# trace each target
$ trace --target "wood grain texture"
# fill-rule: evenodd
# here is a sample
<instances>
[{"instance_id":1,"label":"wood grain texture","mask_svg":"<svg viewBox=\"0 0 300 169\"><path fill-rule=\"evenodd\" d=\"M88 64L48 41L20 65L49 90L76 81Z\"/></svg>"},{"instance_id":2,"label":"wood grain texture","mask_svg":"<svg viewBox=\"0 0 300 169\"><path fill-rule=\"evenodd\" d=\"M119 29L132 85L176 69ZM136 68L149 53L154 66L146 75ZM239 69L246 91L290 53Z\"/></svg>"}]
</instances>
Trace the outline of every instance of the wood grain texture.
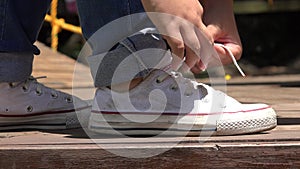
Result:
<instances>
[{"instance_id":1,"label":"wood grain texture","mask_svg":"<svg viewBox=\"0 0 300 169\"><path fill-rule=\"evenodd\" d=\"M9 166L13 168L199 168L279 168L300 168L299 156L300 158L299 146L274 146L272 147L219 147L219 149L212 147L205 148L199 147L194 147L174 148L162 154L153 157L140 159L128 158L117 156L102 149L66 149L62 150L58 149L45 149L41 150L37 149L22 149L4 150L0 151L1 160L0 158L1 168L5 168ZM140 150L147 151L145 149Z\"/></svg>"}]
</instances>

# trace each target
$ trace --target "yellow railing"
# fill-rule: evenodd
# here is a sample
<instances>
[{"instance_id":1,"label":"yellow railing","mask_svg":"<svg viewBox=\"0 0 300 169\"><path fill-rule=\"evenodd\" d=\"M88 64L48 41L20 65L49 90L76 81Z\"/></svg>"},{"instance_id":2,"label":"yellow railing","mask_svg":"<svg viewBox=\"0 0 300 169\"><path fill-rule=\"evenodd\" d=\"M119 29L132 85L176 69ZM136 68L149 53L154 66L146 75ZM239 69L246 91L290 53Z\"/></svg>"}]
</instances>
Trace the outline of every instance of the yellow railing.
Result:
<instances>
[{"instance_id":1,"label":"yellow railing","mask_svg":"<svg viewBox=\"0 0 300 169\"><path fill-rule=\"evenodd\" d=\"M66 23L64 19L62 18L58 19L57 16L57 8L58 0L52 0L50 11L50 15L47 14L45 18L45 21L50 22L52 28L51 35L51 48L56 51L57 51L58 43L58 33L62 30L60 29L64 29L72 32L81 34L82 32L81 28L79 26L75 26L71 24Z\"/></svg>"}]
</instances>

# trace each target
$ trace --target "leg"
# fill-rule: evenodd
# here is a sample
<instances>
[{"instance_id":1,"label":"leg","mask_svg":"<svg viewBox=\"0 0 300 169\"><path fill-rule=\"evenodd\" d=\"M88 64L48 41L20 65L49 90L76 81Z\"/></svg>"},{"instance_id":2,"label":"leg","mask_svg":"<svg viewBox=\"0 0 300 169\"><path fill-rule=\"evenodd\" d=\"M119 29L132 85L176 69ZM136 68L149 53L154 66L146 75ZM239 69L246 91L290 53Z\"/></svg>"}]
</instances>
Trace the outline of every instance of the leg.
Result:
<instances>
[{"instance_id":1,"label":"leg","mask_svg":"<svg viewBox=\"0 0 300 169\"><path fill-rule=\"evenodd\" d=\"M1 8L0 17L2 18L0 21L0 82L13 82L20 81L24 80L30 76L32 69L33 54L38 54L39 50L32 44L36 41L42 22L43 24L44 17L47 11L50 4L51 0L42 0L44 1L35 0L30 2L21 0L2 0L0 3L0 10Z\"/></svg>"},{"instance_id":2,"label":"leg","mask_svg":"<svg viewBox=\"0 0 300 169\"><path fill-rule=\"evenodd\" d=\"M79 127L80 125L77 120L75 111L87 108L87 104L78 98L62 92L47 87L37 82L37 79L30 77L32 69L33 54L39 54L39 50L32 44L35 42L49 5L52 0L34 0L30 1L18 0L0 0L0 59L0 130L32 128L45 129L55 129ZM78 103L75 108L73 102Z\"/></svg>"},{"instance_id":3,"label":"leg","mask_svg":"<svg viewBox=\"0 0 300 169\"><path fill-rule=\"evenodd\" d=\"M147 75L147 71L142 71L146 68L141 67L139 61L143 60L147 57L146 54L141 56L138 60L132 56L128 57L133 51L135 52L140 50L152 48L161 49L158 53L152 53L151 60L154 62L148 66L150 67L158 63L164 55L161 51L167 49L166 44L162 38L157 34L157 38L153 38L153 33L150 33L146 30L155 30L154 26L145 13L142 5L140 1L130 0L102 0L104 1L91 0L87 1L83 0L77 0L81 24L85 38L87 39L93 51L93 55L90 59L91 71L94 78L95 84L96 87L109 86L114 83L120 83L132 80L133 76L138 73L137 77L143 77ZM117 79L112 82L113 74L116 70L117 67L124 69ZM139 32L144 32L134 36L131 35ZM134 14L139 13L141 14L134 15Z\"/></svg>"},{"instance_id":4,"label":"leg","mask_svg":"<svg viewBox=\"0 0 300 169\"><path fill-rule=\"evenodd\" d=\"M143 135L147 134L152 135L164 134L171 135L185 135L187 134L198 135L202 132L207 134L226 135L241 134L257 132L271 129L276 126L276 114L273 109L264 104L242 104L225 94L206 85L186 78L176 71L169 69L170 60L164 58L172 56L162 52L139 53L145 49L150 49L157 48L162 50L166 49L166 45L161 37L157 36L152 32L133 35L134 33L143 32L149 28L155 28L151 23L145 14L138 15L138 17L130 16L119 22L113 22L109 27L103 26L108 24L114 20L134 13L143 11L140 1L128 0L119 0L93 1L77 0L78 4L83 31L91 46L93 51L93 55L90 60L92 74L94 78L97 89L92 109L92 112L89 124L89 128L95 132L132 135ZM127 74L141 73L134 77L141 77L144 79L137 86L125 92L116 92L105 86L112 85L113 74L124 60L128 60L121 67L121 75L115 84L133 80L132 76ZM154 60L160 64L152 70L145 73L141 65L146 65ZM205 38L206 43L210 43ZM212 53L215 51L211 51L207 53Z\"/></svg>"}]
</instances>

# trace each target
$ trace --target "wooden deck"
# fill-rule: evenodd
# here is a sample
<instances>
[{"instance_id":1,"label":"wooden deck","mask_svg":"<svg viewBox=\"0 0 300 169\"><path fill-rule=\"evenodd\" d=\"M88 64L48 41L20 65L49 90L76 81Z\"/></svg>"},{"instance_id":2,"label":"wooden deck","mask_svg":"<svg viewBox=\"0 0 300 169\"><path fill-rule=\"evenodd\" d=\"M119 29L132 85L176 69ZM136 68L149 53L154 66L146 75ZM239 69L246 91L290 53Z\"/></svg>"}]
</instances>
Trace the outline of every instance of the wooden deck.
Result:
<instances>
[{"instance_id":1,"label":"wooden deck","mask_svg":"<svg viewBox=\"0 0 300 169\"><path fill-rule=\"evenodd\" d=\"M116 138L109 136L102 136L92 140L88 137L82 129L57 131L24 131L0 132L0 168L97 168L281 168L300 168L300 72L299 74L258 77L234 78L228 81L227 93L242 102L250 103L261 102L272 105L278 114L278 126L276 129L263 133L248 135L216 137L210 137L203 143L204 138L194 137L164 137L147 139L143 138L136 138L134 142L131 138ZM36 57L33 76L40 76L45 75L49 78L39 80L47 85L71 93L72 89L72 81L74 65L75 61L61 54L55 53L48 48L41 44L38 45L42 51L41 56ZM84 95L84 93L88 93L93 89L89 80L89 70L82 65L78 68L82 71L82 82L75 85L77 90L85 99L89 99L93 96ZM146 154L150 152L157 152L162 151L165 149L170 149L159 155L147 158L128 158L117 156L109 151L115 151L125 153L141 153Z\"/></svg>"}]
</instances>

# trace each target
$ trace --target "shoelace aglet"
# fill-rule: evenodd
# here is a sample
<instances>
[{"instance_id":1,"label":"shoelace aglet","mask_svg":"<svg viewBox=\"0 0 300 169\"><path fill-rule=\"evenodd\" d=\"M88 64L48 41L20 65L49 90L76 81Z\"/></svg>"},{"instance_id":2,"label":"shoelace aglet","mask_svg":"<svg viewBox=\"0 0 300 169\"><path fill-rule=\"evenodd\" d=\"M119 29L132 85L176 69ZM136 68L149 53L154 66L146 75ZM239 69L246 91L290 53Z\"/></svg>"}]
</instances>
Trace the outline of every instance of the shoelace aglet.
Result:
<instances>
[{"instance_id":1,"label":"shoelace aglet","mask_svg":"<svg viewBox=\"0 0 300 169\"><path fill-rule=\"evenodd\" d=\"M245 77L246 76L244 72L243 72L239 66L240 65L235 65L239 71L242 76Z\"/></svg>"},{"instance_id":2,"label":"shoelace aglet","mask_svg":"<svg viewBox=\"0 0 300 169\"><path fill-rule=\"evenodd\" d=\"M215 45L217 45L225 49L229 54L233 62L233 63L236 67L242 76L245 77L246 75L245 74L240 67L237 62L233 54L229 48L228 47L224 45L219 43L215 43Z\"/></svg>"}]
</instances>

